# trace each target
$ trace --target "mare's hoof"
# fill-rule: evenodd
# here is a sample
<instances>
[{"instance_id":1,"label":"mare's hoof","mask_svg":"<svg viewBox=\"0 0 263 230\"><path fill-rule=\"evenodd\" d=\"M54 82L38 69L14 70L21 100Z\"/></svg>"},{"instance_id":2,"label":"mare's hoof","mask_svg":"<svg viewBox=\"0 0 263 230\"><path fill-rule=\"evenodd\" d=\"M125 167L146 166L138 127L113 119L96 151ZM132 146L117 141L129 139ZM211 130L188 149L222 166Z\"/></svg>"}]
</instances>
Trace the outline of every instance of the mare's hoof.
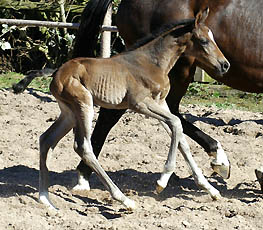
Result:
<instances>
[{"instance_id":1,"label":"mare's hoof","mask_svg":"<svg viewBox=\"0 0 263 230\"><path fill-rule=\"evenodd\" d=\"M78 184L72 188L72 190L77 191L90 191L90 187L89 184Z\"/></svg>"},{"instance_id":2,"label":"mare's hoof","mask_svg":"<svg viewBox=\"0 0 263 230\"><path fill-rule=\"evenodd\" d=\"M211 166L214 171L215 172L219 175L224 179L229 179L230 175L231 167L229 164L228 166L220 164L221 165L214 163L212 160L211 165Z\"/></svg>"},{"instance_id":3,"label":"mare's hoof","mask_svg":"<svg viewBox=\"0 0 263 230\"><path fill-rule=\"evenodd\" d=\"M75 191L90 191L90 185L88 179L85 178L84 175L82 175L78 170L78 184L72 188Z\"/></svg>"},{"instance_id":4,"label":"mare's hoof","mask_svg":"<svg viewBox=\"0 0 263 230\"><path fill-rule=\"evenodd\" d=\"M263 192L263 167L259 168L261 169L255 169L255 173L258 181L261 187L262 194Z\"/></svg>"}]
</instances>

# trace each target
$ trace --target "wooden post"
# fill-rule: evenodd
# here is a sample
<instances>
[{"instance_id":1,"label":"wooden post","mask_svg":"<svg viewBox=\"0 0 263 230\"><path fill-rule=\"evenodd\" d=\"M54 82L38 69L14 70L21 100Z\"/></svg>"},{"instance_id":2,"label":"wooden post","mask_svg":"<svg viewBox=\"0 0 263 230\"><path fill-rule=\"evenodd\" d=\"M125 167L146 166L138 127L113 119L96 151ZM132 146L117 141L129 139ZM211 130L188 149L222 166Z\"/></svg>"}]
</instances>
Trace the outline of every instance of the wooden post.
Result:
<instances>
[{"instance_id":1,"label":"wooden post","mask_svg":"<svg viewBox=\"0 0 263 230\"><path fill-rule=\"evenodd\" d=\"M65 7L65 0L59 0L58 2L60 6L60 9L61 19L63 23L66 23L65 9L64 5ZM65 28L63 28L64 33L64 37L67 32L67 29Z\"/></svg>"},{"instance_id":2,"label":"wooden post","mask_svg":"<svg viewBox=\"0 0 263 230\"><path fill-rule=\"evenodd\" d=\"M101 42L101 57L106 58L111 56L111 32L107 31L103 31L102 33ZM111 26L112 20L112 5L110 4L107 12L104 19L103 25L106 26Z\"/></svg>"},{"instance_id":3,"label":"wooden post","mask_svg":"<svg viewBox=\"0 0 263 230\"><path fill-rule=\"evenodd\" d=\"M205 71L200 68L198 67L197 66L196 71L194 77L194 81L200 82L204 82L205 78L204 80L204 74L205 76L204 72Z\"/></svg>"}]
</instances>

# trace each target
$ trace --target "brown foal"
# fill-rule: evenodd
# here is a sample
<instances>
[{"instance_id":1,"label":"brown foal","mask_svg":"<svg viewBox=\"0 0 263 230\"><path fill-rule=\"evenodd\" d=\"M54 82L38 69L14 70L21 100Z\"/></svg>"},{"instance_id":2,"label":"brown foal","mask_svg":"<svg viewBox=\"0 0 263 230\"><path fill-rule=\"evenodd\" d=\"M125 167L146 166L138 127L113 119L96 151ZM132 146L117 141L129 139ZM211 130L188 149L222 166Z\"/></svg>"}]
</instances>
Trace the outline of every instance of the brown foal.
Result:
<instances>
[{"instance_id":1,"label":"brown foal","mask_svg":"<svg viewBox=\"0 0 263 230\"><path fill-rule=\"evenodd\" d=\"M106 108L119 109L129 109L141 113L159 120L171 134L171 143L168 155L161 178L157 182L157 191L162 191L166 186L171 175L175 171L176 151L179 148L192 171L196 183L210 194L213 199L218 199L220 194L205 178L193 159L189 146L184 136L182 126L179 118L170 112L165 100L170 88L168 73L182 53L196 57L199 61L204 62L219 73L224 74L227 70L221 67L229 64L213 40L211 31L203 24L210 10L207 9L198 13L195 19L191 19L167 25L149 36L128 51L107 59L97 58L78 58L70 60L60 67L54 75L50 87L51 92L58 102L61 112L59 117L40 138L40 178L39 197L40 201L49 207L55 208L48 198L48 169L46 165L47 153L73 128L75 137L74 150L82 159L98 176L102 182L109 191L114 199L123 203L129 209L135 209L135 203L124 195L108 176L100 165L93 152L90 139L91 133L92 119L94 114L93 105L95 104Z\"/></svg>"}]
</instances>

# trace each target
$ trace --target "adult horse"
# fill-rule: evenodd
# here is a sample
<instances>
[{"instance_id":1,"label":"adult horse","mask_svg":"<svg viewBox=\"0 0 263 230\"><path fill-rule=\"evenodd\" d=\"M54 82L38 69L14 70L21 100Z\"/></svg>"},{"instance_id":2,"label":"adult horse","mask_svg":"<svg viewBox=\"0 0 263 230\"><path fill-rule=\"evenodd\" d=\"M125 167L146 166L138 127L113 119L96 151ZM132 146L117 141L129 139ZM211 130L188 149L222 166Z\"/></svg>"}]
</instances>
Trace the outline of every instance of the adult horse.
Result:
<instances>
[{"instance_id":1,"label":"adult horse","mask_svg":"<svg viewBox=\"0 0 263 230\"><path fill-rule=\"evenodd\" d=\"M209 5L212 15L208 19L214 18L219 10L212 1L206 1L164 0L146 0L142 1L136 0L122 0L116 18L116 23L121 36L124 38L126 46L129 47L138 39L148 34L153 30L159 27L163 24L191 17L195 17L199 10L203 10ZM185 134L186 134L199 143L206 151L209 155L215 158L211 163L214 170L227 179L230 173L230 166L227 158L219 142L213 139L184 119L179 113L179 104L181 99L185 93L189 84L192 80L197 63L194 57L181 57L170 73L171 90L168 95L167 100L168 105L172 113L176 114L181 120ZM102 21L111 0L90 0L82 14L81 23L77 36L73 53L73 57L90 56L94 56L94 50ZM94 152L96 156L98 156L109 131L117 122L126 110L110 110L101 108L99 116L91 139ZM76 189L89 188L88 179L92 171L81 161L77 168L79 172L79 180ZM212 75L217 75L214 71L207 66L202 66ZM217 76L221 81L224 77ZM223 1L220 1L222 8ZM203 43L208 42L204 40Z\"/></svg>"}]
</instances>

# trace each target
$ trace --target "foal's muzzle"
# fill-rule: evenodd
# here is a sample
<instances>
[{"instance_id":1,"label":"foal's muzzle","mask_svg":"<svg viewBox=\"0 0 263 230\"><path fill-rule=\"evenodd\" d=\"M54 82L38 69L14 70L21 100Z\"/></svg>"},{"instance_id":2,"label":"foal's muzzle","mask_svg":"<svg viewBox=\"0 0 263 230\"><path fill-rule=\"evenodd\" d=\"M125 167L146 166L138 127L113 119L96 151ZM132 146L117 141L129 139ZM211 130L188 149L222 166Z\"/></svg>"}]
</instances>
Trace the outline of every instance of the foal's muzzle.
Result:
<instances>
[{"instance_id":1,"label":"foal's muzzle","mask_svg":"<svg viewBox=\"0 0 263 230\"><path fill-rule=\"evenodd\" d=\"M220 63L220 69L219 70L221 75L225 74L229 69L230 67L230 63L227 61L218 62Z\"/></svg>"}]
</instances>

